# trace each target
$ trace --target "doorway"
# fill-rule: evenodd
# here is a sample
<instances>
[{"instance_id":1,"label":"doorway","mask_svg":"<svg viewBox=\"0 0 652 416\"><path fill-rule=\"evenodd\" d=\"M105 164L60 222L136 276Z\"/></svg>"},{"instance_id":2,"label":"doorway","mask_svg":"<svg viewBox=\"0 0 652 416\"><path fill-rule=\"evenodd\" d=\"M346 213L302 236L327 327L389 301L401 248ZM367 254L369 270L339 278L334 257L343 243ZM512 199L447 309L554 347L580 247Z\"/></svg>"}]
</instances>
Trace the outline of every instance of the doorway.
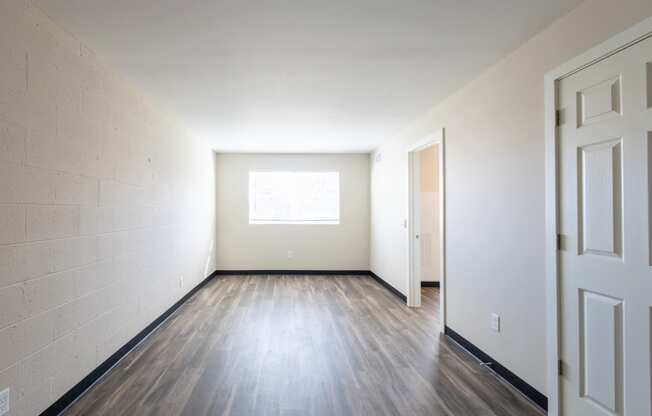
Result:
<instances>
[{"instance_id":1,"label":"doorway","mask_svg":"<svg viewBox=\"0 0 652 416\"><path fill-rule=\"evenodd\" d=\"M408 257L409 261L408 286L408 307L421 307L421 286L434 286L440 288L440 315L443 323L445 319L445 264L444 193L444 130L442 129L414 146L408 149L408 177L409 181L408 210Z\"/></svg>"}]
</instances>

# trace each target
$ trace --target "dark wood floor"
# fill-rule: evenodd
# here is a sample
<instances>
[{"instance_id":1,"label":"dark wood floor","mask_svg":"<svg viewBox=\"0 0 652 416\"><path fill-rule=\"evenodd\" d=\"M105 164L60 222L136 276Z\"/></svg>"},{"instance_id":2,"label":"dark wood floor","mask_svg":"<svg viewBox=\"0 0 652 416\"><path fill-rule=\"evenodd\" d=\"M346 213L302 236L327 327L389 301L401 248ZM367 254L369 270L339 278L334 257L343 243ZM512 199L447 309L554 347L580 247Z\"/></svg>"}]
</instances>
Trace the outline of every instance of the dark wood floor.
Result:
<instances>
[{"instance_id":1,"label":"dark wood floor","mask_svg":"<svg viewBox=\"0 0 652 416\"><path fill-rule=\"evenodd\" d=\"M423 308L411 309L369 277L297 276L235 276L215 279L199 292L98 384L68 410L65 415L184 415L191 416L214 415L393 415L524 416L541 414L528 402L493 376L452 342L440 336L437 312L438 288L423 288Z\"/></svg>"}]
</instances>

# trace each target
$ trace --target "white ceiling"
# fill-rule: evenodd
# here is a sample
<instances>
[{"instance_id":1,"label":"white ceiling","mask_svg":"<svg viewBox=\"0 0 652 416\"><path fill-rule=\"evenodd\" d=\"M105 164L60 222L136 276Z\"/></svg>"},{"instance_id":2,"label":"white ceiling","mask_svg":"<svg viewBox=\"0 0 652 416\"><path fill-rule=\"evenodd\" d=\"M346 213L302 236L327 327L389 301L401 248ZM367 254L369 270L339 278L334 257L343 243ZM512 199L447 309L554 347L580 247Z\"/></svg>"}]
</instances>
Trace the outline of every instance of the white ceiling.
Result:
<instances>
[{"instance_id":1,"label":"white ceiling","mask_svg":"<svg viewBox=\"0 0 652 416\"><path fill-rule=\"evenodd\" d=\"M36 4L52 18L99 53L107 63L133 80L145 93L174 110L192 134L208 139L217 151L290 152L367 152L477 75L483 70L576 5L580 0L180 0L37 0Z\"/></svg>"}]
</instances>

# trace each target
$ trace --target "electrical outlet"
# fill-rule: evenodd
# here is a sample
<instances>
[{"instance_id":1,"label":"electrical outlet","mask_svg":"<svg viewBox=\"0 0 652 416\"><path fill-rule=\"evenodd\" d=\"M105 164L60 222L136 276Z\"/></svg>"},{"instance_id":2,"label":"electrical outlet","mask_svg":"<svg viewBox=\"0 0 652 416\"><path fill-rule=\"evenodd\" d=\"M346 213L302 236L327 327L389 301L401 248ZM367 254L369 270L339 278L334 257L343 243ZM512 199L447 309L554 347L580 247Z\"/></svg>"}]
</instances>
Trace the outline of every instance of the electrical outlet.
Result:
<instances>
[{"instance_id":1,"label":"electrical outlet","mask_svg":"<svg viewBox=\"0 0 652 416\"><path fill-rule=\"evenodd\" d=\"M287 253L287 255L288 259L292 259L294 255L293 251L289 250Z\"/></svg>"},{"instance_id":2,"label":"electrical outlet","mask_svg":"<svg viewBox=\"0 0 652 416\"><path fill-rule=\"evenodd\" d=\"M8 414L10 410L10 389L8 388L0 392L0 416L2 416Z\"/></svg>"},{"instance_id":3,"label":"electrical outlet","mask_svg":"<svg viewBox=\"0 0 652 416\"><path fill-rule=\"evenodd\" d=\"M500 317L497 313L492 313L491 316L490 323L490 327L493 331L498 332L500 332Z\"/></svg>"}]
</instances>

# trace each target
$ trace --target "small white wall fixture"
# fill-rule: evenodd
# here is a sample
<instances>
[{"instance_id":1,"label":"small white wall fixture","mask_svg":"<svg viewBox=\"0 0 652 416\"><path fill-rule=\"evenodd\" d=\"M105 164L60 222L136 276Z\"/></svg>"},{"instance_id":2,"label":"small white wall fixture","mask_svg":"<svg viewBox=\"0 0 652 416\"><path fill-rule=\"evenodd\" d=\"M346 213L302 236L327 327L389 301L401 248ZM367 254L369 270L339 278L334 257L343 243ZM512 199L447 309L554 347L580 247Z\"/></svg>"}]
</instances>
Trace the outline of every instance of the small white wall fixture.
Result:
<instances>
[{"instance_id":1,"label":"small white wall fixture","mask_svg":"<svg viewBox=\"0 0 652 416\"><path fill-rule=\"evenodd\" d=\"M418 186L418 179L415 174L415 166L417 166L417 153L422 150L435 145L439 146L438 157L439 207L440 273L440 313L442 324L442 332L445 325L445 302L446 280L445 266L446 262L445 250L445 132L442 128L407 148L408 164L408 216L407 220L408 258L408 285L407 304L411 307L421 307L421 281L418 275L418 266L415 258L419 241L417 234L417 216L419 212L415 202L415 194L419 192Z\"/></svg>"},{"instance_id":2,"label":"small white wall fixture","mask_svg":"<svg viewBox=\"0 0 652 416\"><path fill-rule=\"evenodd\" d=\"M639 42L652 37L652 17L647 19L547 73L544 78L545 119L545 165L546 235L545 248L547 310L546 314L547 324L547 369L548 391L548 415L553 416L573 416L571 415L562 415L561 405L560 374L560 283L558 269L558 214L559 199L558 188L558 151L557 116L556 110L558 85L559 81L607 58Z\"/></svg>"}]
</instances>

